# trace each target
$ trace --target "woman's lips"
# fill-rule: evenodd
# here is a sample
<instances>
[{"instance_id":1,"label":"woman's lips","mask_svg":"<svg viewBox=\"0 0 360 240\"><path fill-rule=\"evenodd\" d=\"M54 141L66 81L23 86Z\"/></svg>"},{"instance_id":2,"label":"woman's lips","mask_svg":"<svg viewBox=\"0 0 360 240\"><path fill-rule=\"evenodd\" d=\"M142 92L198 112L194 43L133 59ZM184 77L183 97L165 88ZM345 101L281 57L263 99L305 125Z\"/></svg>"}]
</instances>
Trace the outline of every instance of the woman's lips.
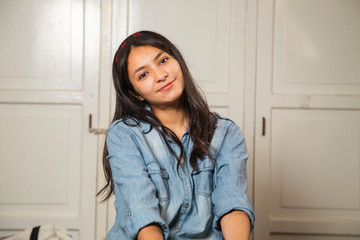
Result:
<instances>
[{"instance_id":1,"label":"woman's lips","mask_svg":"<svg viewBox=\"0 0 360 240\"><path fill-rule=\"evenodd\" d=\"M174 80L169 83L165 85L158 90L158 92L161 91L166 91L171 88L175 80Z\"/></svg>"}]
</instances>

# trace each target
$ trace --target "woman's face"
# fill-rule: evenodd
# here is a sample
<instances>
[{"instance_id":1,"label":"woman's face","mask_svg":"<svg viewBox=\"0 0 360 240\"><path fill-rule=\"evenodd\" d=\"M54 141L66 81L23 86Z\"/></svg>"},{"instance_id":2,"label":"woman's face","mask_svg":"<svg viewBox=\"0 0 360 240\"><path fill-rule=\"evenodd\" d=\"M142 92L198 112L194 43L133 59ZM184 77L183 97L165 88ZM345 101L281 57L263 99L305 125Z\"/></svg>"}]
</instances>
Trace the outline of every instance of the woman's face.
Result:
<instances>
[{"instance_id":1,"label":"woman's face","mask_svg":"<svg viewBox=\"0 0 360 240\"><path fill-rule=\"evenodd\" d=\"M134 88L140 96L136 97L141 100L144 99L150 103L151 107L160 108L172 106L176 106L179 102L184 89L184 81L182 72L179 64L176 59L160 49L150 46L140 46L132 49L128 58L128 72L130 81Z\"/></svg>"}]
</instances>

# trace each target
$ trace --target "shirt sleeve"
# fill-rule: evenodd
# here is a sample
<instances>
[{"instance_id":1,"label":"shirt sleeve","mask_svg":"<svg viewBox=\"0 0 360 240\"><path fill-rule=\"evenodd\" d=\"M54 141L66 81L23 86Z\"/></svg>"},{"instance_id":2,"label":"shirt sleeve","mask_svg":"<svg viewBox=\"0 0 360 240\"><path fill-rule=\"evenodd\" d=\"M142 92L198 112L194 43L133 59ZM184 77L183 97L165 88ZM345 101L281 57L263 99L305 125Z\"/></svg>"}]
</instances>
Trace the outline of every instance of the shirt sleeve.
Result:
<instances>
[{"instance_id":1,"label":"shirt sleeve","mask_svg":"<svg viewBox=\"0 0 360 240\"><path fill-rule=\"evenodd\" d=\"M215 188L212 194L212 199L214 206L214 212L215 216L214 223L214 228L220 230L220 223L219 221L223 215L233 210L240 210L246 213L249 217L251 225L251 230L253 227L255 218L254 217L253 209L249 200L246 194L248 185L247 176L246 163L248 156L245 140L243 134L240 129L236 124L233 123L228 129L226 133L216 161L215 172Z\"/></svg>"},{"instance_id":2,"label":"shirt sleeve","mask_svg":"<svg viewBox=\"0 0 360 240\"><path fill-rule=\"evenodd\" d=\"M127 216L123 216L130 218L132 229L126 229L127 239L136 239L137 235L141 228L153 223L158 224L162 229L164 236L164 240L168 238L169 229L167 225L160 215L159 203L156 197L156 189L148 174L138 142L134 134L123 126L116 125L108 131L107 142L108 154L107 158L110 164L115 191L115 196L117 200L121 198L124 204L117 207L122 208L127 208ZM125 211L123 211L116 209L118 214Z\"/></svg>"}]
</instances>

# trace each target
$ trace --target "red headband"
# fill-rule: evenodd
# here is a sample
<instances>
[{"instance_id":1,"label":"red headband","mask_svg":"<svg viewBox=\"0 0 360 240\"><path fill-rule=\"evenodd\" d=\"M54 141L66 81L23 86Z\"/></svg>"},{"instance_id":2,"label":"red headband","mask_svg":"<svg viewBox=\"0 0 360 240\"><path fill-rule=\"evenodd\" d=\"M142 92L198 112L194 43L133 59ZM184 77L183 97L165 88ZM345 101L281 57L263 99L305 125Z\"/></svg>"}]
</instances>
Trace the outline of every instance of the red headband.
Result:
<instances>
[{"instance_id":1,"label":"red headband","mask_svg":"<svg viewBox=\"0 0 360 240\"><path fill-rule=\"evenodd\" d=\"M141 32L137 32L131 35L131 36L124 40L120 46L120 50L124 48L126 46L127 42L126 40L132 37L136 37L142 35ZM115 63L117 63L118 59L118 54L116 54L115 59Z\"/></svg>"}]
</instances>

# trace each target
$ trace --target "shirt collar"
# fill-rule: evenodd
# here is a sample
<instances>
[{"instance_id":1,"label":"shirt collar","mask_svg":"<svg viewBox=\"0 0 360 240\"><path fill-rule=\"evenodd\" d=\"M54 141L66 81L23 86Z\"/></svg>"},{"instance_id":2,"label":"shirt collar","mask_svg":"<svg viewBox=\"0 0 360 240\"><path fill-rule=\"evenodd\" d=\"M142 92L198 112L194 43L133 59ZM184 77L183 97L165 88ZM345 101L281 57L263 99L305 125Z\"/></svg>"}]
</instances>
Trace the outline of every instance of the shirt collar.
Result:
<instances>
[{"instance_id":1,"label":"shirt collar","mask_svg":"<svg viewBox=\"0 0 360 240\"><path fill-rule=\"evenodd\" d=\"M148 133L153 129L151 125L147 122L141 121L139 121L139 127L141 128L142 132L146 134L147 133ZM189 134L189 128L187 128L182 137L183 137ZM151 112L152 112L151 107L148 105L146 105L145 108L147 110ZM166 136L166 139L169 141L173 142L173 141L170 137ZM182 140L181 138L180 140Z\"/></svg>"}]
</instances>

